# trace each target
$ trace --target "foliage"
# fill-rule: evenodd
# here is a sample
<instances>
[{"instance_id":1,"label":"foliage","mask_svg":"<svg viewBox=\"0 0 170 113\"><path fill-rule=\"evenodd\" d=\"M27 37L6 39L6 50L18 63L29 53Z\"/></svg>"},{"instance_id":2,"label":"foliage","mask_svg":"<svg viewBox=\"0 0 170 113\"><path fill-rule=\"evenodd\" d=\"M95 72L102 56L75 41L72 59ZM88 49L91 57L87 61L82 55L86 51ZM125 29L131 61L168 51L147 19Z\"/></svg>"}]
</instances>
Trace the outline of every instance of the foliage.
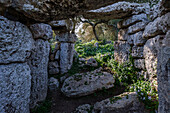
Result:
<instances>
[{"instance_id":1,"label":"foliage","mask_svg":"<svg viewBox=\"0 0 170 113\"><path fill-rule=\"evenodd\" d=\"M92 41L87 43L83 43L79 41L77 42L75 46L75 50L78 52L79 56L80 57L87 58L85 57L96 56L98 54L103 54L101 55L106 54L113 54L114 49L113 44L113 42L109 43L111 44L106 44L106 41L105 40L100 42L98 42L94 40ZM98 44L96 47L95 44L96 44L98 43Z\"/></svg>"},{"instance_id":2,"label":"foliage","mask_svg":"<svg viewBox=\"0 0 170 113\"><path fill-rule=\"evenodd\" d=\"M137 75L138 69L135 68L131 62L118 63L118 62L113 59L112 58L109 62L108 60L108 66L112 68L112 70L114 73L115 79L116 79L115 81L117 85L122 84L120 85L126 86L130 84L135 83L137 80Z\"/></svg>"},{"instance_id":3,"label":"foliage","mask_svg":"<svg viewBox=\"0 0 170 113\"><path fill-rule=\"evenodd\" d=\"M33 109L30 111L33 113L49 113L50 112L51 104L52 104L50 100L46 100L44 101Z\"/></svg>"},{"instance_id":4,"label":"foliage","mask_svg":"<svg viewBox=\"0 0 170 113\"><path fill-rule=\"evenodd\" d=\"M129 89L130 92L134 92L135 91L138 95L139 100L143 102L144 103L146 108L150 110L151 113L155 113L157 111L158 107L158 94L157 90L153 87L151 87L151 85L149 81L138 80L136 83L132 84L130 88Z\"/></svg>"}]
</instances>

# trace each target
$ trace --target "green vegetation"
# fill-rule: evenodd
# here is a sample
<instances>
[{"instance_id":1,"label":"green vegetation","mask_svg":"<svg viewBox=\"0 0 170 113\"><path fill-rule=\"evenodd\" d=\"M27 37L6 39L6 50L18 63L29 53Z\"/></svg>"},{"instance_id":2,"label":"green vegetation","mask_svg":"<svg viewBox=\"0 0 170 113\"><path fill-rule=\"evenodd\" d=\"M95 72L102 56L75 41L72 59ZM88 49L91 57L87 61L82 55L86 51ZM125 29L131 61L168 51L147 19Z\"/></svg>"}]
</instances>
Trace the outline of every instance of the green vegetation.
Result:
<instances>
[{"instance_id":1,"label":"green vegetation","mask_svg":"<svg viewBox=\"0 0 170 113\"><path fill-rule=\"evenodd\" d=\"M44 101L37 106L33 109L32 108L31 113L49 113L50 112L51 104L52 104L50 100L49 101L48 99Z\"/></svg>"},{"instance_id":2,"label":"green vegetation","mask_svg":"<svg viewBox=\"0 0 170 113\"><path fill-rule=\"evenodd\" d=\"M136 92L138 95L139 100L144 103L146 108L151 111L149 112L151 113L155 113L156 110L157 112L158 106L158 93L156 89L155 87L154 89L153 85L152 87L149 81L138 80L136 83L132 84L130 88L129 89L130 92Z\"/></svg>"}]
</instances>

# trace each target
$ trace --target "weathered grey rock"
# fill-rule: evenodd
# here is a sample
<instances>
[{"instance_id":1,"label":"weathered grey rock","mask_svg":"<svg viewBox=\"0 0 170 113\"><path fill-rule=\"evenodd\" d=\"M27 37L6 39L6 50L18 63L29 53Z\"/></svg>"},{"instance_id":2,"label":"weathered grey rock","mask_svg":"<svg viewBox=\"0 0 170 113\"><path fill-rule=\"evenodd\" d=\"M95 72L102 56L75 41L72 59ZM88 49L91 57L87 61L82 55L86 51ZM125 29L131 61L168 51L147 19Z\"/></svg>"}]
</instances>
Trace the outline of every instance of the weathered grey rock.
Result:
<instances>
[{"instance_id":1,"label":"weathered grey rock","mask_svg":"<svg viewBox=\"0 0 170 113\"><path fill-rule=\"evenodd\" d=\"M48 22L54 20L60 20L74 17L75 15L79 15L86 12L86 11L99 8L116 2L120 1L122 0L116 0L112 1L108 0L98 0L94 1L88 0L83 1L71 0L72 1L64 0L41 0L11 0L3 1L5 0L0 0L0 4L2 4L0 7L4 9L5 10L0 10L0 13L8 15L13 16L19 20L24 21L28 20L32 22Z\"/></svg>"},{"instance_id":2,"label":"weathered grey rock","mask_svg":"<svg viewBox=\"0 0 170 113\"><path fill-rule=\"evenodd\" d=\"M56 40L60 42L74 43L77 41L77 38L75 34L73 33L65 32L67 33L57 34L56 36Z\"/></svg>"},{"instance_id":3,"label":"weathered grey rock","mask_svg":"<svg viewBox=\"0 0 170 113\"><path fill-rule=\"evenodd\" d=\"M133 46L132 49L132 57L137 58L144 58L143 53L143 51L144 47Z\"/></svg>"},{"instance_id":4,"label":"weathered grey rock","mask_svg":"<svg viewBox=\"0 0 170 113\"><path fill-rule=\"evenodd\" d=\"M138 14L144 12L150 11L149 10L150 8L148 4L141 4L135 3L123 2L120 2L104 7L94 10L91 10L89 11L85 14L84 15L85 18L94 19L118 19L127 18L125 17L133 15Z\"/></svg>"},{"instance_id":5,"label":"weathered grey rock","mask_svg":"<svg viewBox=\"0 0 170 113\"><path fill-rule=\"evenodd\" d=\"M66 26L66 24L65 20L61 20L57 21L53 21L49 22L49 26L50 24L51 26L56 28L57 27L61 28Z\"/></svg>"},{"instance_id":6,"label":"weathered grey rock","mask_svg":"<svg viewBox=\"0 0 170 113\"><path fill-rule=\"evenodd\" d=\"M58 50L55 55L55 60L59 60L60 56L60 51Z\"/></svg>"},{"instance_id":7,"label":"weathered grey rock","mask_svg":"<svg viewBox=\"0 0 170 113\"><path fill-rule=\"evenodd\" d=\"M127 29L120 29L120 31L118 33L118 40L123 41L127 41L129 37L128 32L127 34Z\"/></svg>"},{"instance_id":8,"label":"weathered grey rock","mask_svg":"<svg viewBox=\"0 0 170 113\"><path fill-rule=\"evenodd\" d=\"M0 64L5 64L15 62L23 62L30 56L33 45L33 38L31 33L29 29L24 25L18 22L12 21L11 21L7 19L2 16L0 16Z\"/></svg>"},{"instance_id":9,"label":"weathered grey rock","mask_svg":"<svg viewBox=\"0 0 170 113\"><path fill-rule=\"evenodd\" d=\"M29 113L30 92L31 90L31 79L30 70L29 66L25 63L11 63L13 64L5 65L0 65L0 112L3 113Z\"/></svg>"},{"instance_id":10,"label":"weathered grey rock","mask_svg":"<svg viewBox=\"0 0 170 113\"><path fill-rule=\"evenodd\" d=\"M169 113L170 111L170 86L169 88L170 84L170 31L168 31L166 35L164 40L162 42L164 43L160 43L160 46L158 52L158 65L157 70L158 68L157 72L158 71L157 73L158 77L157 76L158 80L158 87L159 103L158 112L161 113Z\"/></svg>"},{"instance_id":11,"label":"weathered grey rock","mask_svg":"<svg viewBox=\"0 0 170 113\"><path fill-rule=\"evenodd\" d=\"M127 42L123 41L117 41L116 43L115 41L114 48L114 59L121 63L122 63L129 60L130 50L131 47L130 46Z\"/></svg>"},{"instance_id":12,"label":"weathered grey rock","mask_svg":"<svg viewBox=\"0 0 170 113\"><path fill-rule=\"evenodd\" d=\"M147 19L147 15L145 14L140 14L138 15L134 15L130 17L119 22L117 26L118 26L119 30L121 28L126 28L138 22L149 20Z\"/></svg>"},{"instance_id":13,"label":"weathered grey rock","mask_svg":"<svg viewBox=\"0 0 170 113\"><path fill-rule=\"evenodd\" d=\"M67 78L64 82L62 87L61 90L67 97L78 97L88 95L93 93L98 90L102 90L103 88L108 89L114 86L114 83L115 81L112 74L105 72L101 72L101 67L100 69L96 69L95 71L84 73L78 73L72 76Z\"/></svg>"},{"instance_id":14,"label":"weathered grey rock","mask_svg":"<svg viewBox=\"0 0 170 113\"><path fill-rule=\"evenodd\" d=\"M145 20L144 20L141 22L139 22L129 27L128 28L128 34L133 34L140 31L144 30L146 26L149 22L147 19Z\"/></svg>"},{"instance_id":15,"label":"weathered grey rock","mask_svg":"<svg viewBox=\"0 0 170 113\"><path fill-rule=\"evenodd\" d=\"M147 71L149 75L149 79L153 79L151 78L157 75L157 58L158 50L158 46L157 42L161 39L165 37L163 36L158 36L154 38L152 38L148 40L147 41L144 47L144 53L143 51L144 55L145 61Z\"/></svg>"},{"instance_id":16,"label":"weathered grey rock","mask_svg":"<svg viewBox=\"0 0 170 113\"><path fill-rule=\"evenodd\" d=\"M145 66L145 59L135 59L134 62L135 67L139 69L144 69L142 70L146 69Z\"/></svg>"},{"instance_id":17,"label":"weathered grey rock","mask_svg":"<svg viewBox=\"0 0 170 113\"><path fill-rule=\"evenodd\" d=\"M76 109L73 113L89 113L90 112L92 107L90 106L92 105L86 104L82 105L81 105L78 107Z\"/></svg>"},{"instance_id":18,"label":"weathered grey rock","mask_svg":"<svg viewBox=\"0 0 170 113\"><path fill-rule=\"evenodd\" d=\"M86 65L93 66L93 67L97 67L98 65L97 61L93 58L89 58L91 59L88 59Z\"/></svg>"},{"instance_id":19,"label":"weathered grey rock","mask_svg":"<svg viewBox=\"0 0 170 113\"><path fill-rule=\"evenodd\" d=\"M53 77L49 77L51 78L48 80L48 87L50 91L57 91L55 90L59 89L59 81Z\"/></svg>"},{"instance_id":20,"label":"weathered grey rock","mask_svg":"<svg viewBox=\"0 0 170 113\"><path fill-rule=\"evenodd\" d=\"M61 48L60 53L60 73L62 74L68 72L69 68L70 70L73 62L74 50L74 44L70 43L61 43L60 48Z\"/></svg>"},{"instance_id":21,"label":"weathered grey rock","mask_svg":"<svg viewBox=\"0 0 170 113\"><path fill-rule=\"evenodd\" d=\"M34 24L30 26L30 28L32 32L35 39L39 38L47 40L51 39L53 36L53 32L51 26L47 24L39 23L41 24L37 23L39 24Z\"/></svg>"},{"instance_id":22,"label":"weathered grey rock","mask_svg":"<svg viewBox=\"0 0 170 113\"><path fill-rule=\"evenodd\" d=\"M168 27L170 27L170 23L169 19L170 17L170 13L168 13L164 15L160 17L159 17L152 22L149 23L146 27L144 31L143 37L147 39L150 38L154 37L158 35L160 35L167 32L168 31Z\"/></svg>"},{"instance_id":23,"label":"weathered grey rock","mask_svg":"<svg viewBox=\"0 0 170 113\"><path fill-rule=\"evenodd\" d=\"M110 98L94 104L93 112L96 113L149 113L144 107L144 105L139 101L136 93L134 92L126 92L128 93L124 93L115 97L119 98L118 97L121 99L115 100L114 98Z\"/></svg>"},{"instance_id":24,"label":"weathered grey rock","mask_svg":"<svg viewBox=\"0 0 170 113\"><path fill-rule=\"evenodd\" d=\"M49 62L49 68L48 66L49 72L49 74L54 75L59 73L59 66L58 61L51 61L53 62Z\"/></svg>"},{"instance_id":25,"label":"weathered grey rock","mask_svg":"<svg viewBox=\"0 0 170 113\"><path fill-rule=\"evenodd\" d=\"M47 68L48 68L49 55L50 49L50 45L48 41L45 41L41 39L37 39L35 42L35 48L32 52L32 54L28 61L28 63L31 69L32 81L31 86L31 94L30 99L31 97L30 107L33 108L36 104L37 102L42 101L46 98L47 92L48 76L48 72Z\"/></svg>"},{"instance_id":26,"label":"weathered grey rock","mask_svg":"<svg viewBox=\"0 0 170 113\"><path fill-rule=\"evenodd\" d=\"M135 46L141 46L145 44L146 41L147 40L142 37L143 35L143 31L139 31L141 32L138 32L134 34L129 36L129 38L130 36L132 40L133 38L133 42Z\"/></svg>"}]
</instances>

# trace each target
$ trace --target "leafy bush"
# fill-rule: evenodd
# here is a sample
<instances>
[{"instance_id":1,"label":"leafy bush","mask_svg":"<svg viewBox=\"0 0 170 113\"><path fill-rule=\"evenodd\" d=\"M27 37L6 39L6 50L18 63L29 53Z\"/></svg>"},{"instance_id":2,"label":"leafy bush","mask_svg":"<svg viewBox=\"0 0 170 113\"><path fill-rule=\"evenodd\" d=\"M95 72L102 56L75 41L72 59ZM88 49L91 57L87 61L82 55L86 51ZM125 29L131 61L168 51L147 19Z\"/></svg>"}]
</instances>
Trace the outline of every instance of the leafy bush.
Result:
<instances>
[{"instance_id":1,"label":"leafy bush","mask_svg":"<svg viewBox=\"0 0 170 113\"><path fill-rule=\"evenodd\" d=\"M126 62L121 64L114 60L114 59L110 59L112 60L108 61L108 66L112 68L112 70L114 73L114 74L116 81L115 81L117 85L122 84L120 85L126 86L130 84L135 83L137 80L137 75L138 69L135 68L131 62Z\"/></svg>"},{"instance_id":2,"label":"leafy bush","mask_svg":"<svg viewBox=\"0 0 170 113\"><path fill-rule=\"evenodd\" d=\"M158 95L157 90L154 89L156 88L151 87L151 85L149 81L138 80L136 83L132 84L130 88L129 89L130 92L136 92L138 95L139 100L143 102L144 103L146 108L149 110L150 110L151 113L155 113L157 111L158 107Z\"/></svg>"},{"instance_id":3,"label":"leafy bush","mask_svg":"<svg viewBox=\"0 0 170 113\"><path fill-rule=\"evenodd\" d=\"M113 42L109 44L105 44L107 43L104 41L98 42L94 40L93 41L85 43L81 43L80 41L77 42L75 46L75 50L78 52L79 56L80 57L87 58L85 57L95 56L100 53L101 54L106 54L108 53L113 54L114 49L113 44ZM98 47L94 45L97 43L98 43Z\"/></svg>"}]
</instances>

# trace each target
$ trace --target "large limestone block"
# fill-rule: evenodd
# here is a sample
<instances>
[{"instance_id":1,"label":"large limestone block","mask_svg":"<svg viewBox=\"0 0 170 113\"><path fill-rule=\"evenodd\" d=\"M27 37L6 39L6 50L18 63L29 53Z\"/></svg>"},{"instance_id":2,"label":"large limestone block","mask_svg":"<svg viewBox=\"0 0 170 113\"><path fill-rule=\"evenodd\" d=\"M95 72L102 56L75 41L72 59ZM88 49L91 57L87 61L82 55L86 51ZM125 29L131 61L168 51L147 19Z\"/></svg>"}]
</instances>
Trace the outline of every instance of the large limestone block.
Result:
<instances>
[{"instance_id":1,"label":"large limestone block","mask_svg":"<svg viewBox=\"0 0 170 113\"><path fill-rule=\"evenodd\" d=\"M0 112L3 113L29 113L30 92L31 90L31 76L30 67L25 63L11 63L13 64L5 65L0 65Z\"/></svg>"},{"instance_id":2,"label":"large limestone block","mask_svg":"<svg viewBox=\"0 0 170 113\"><path fill-rule=\"evenodd\" d=\"M158 112L161 113L169 113L170 111L170 82L170 31L168 31L166 35L164 40L160 44L158 52L158 65L157 69L158 73L158 87L159 103Z\"/></svg>"},{"instance_id":3,"label":"large limestone block","mask_svg":"<svg viewBox=\"0 0 170 113\"><path fill-rule=\"evenodd\" d=\"M61 90L66 96L71 97L78 97L88 95L93 93L97 91L98 90L102 90L103 88L108 89L113 87L114 85L115 80L114 79L112 74L105 72L101 72L101 69L96 69L95 71L84 73L78 73L72 76L67 78L64 82Z\"/></svg>"},{"instance_id":4,"label":"large limestone block","mask_svg":"<svg viewBox=\"0 0 170 113\"><path fill-rule=\"evenodd\" d=\"M30 26L30 28L32 32L35 39L41 38L42 39L48 40L52 38L53 34L52 27L50 25L41 23L40 24L38 23L39 24L34 24Z\"/></svg>"},{"instance_id":5,"label":"large limestone block","mask_svg":"<svg viewBox=\"0 0 170 113\"><path fill-rule=\"evenodd\" d=\"M129 36L133 41L133 44L136 46L141 46L145 44L146 41L147 40L142 37L143 35L143 31L139 31L141 32L138 32L134 34ZM130 39L129 38L129 40L130 40Z\"/></svg>"},{"instance_id":6,"label":"large limestone block","mask_svg":"<svg viewBox=\"0 0 170 113\"><path fill-rule=\"evenodd\" d=\"M102 7L98 9L94 10L91 10L87 12L84 15L85 18L94 19L107 19L105 18L110 19L122 19L132 15L136 15L140 13L149 11L150 8L148 4L141 4L135 3L123 2L119 2L111 5L105 6L107 7Z\"/></svg>"},{"instance_id":7,"label":"large limestone block","mask_svg":"<svg viewBox=\"0 0 170 113\"><path fill-rule=\"evenodd\" d=\"M75 34L73 33L65 32L67 33L57 34L56 36L56 40L60 42L74 43L77 41L77 38Z\"/></svg>"},{"instance_id":8,"label":"large limestone block","mask_svg":"<svg viewBox=\"0 0 170 113\"><path fill-rule=\"evenodd\" d=\"M144 53L143 51L144 55L145 61L147 71L149 75L149 79L153 79L151 78L157 75L157 62L158 48L157 42L161 39L165 37L163 36L158 36L153 38L152 38L148 40L147 41L144 47Z\"/></svg>"},{"instance_id":9,"label":"large limestone block","mask_svg":"<svg viewBox=\"0 0 170 113\"><path fill-rule=\"evenodd\" d=\"M134 92L126 92L128 93L124 93L115 97L119 98L118 100L114 100L114 98L109 98L100 102L98 102L94 104L93 113L149 113L144 107L144 106L138 99L138 97L136 93Z\"/></svg>"},{"instance_id":10,"label":"large limestone block","mask_svg":"<svg viewBox=\"0 0 170 113\"><path fill-rule=\"evenodd\" d=\"M33 38L31 33L29 29L24 25L18 22L12 21L11 21L7 19L2 16L0 16L0 64L5 64L15 62L24 62L26 58L30 56L33 45Z\"/></svg>"},{"instance_id":11,"label":"large limestone block","mask_svg":"<svg viewBox=\"0 0 170 113\"><path fill-rule=\"evenodd\" d=\"M147 19L148 21L147 16L148 15L141 13L143 14L135 15L134 15L119 22L118 24L118 28L126 28L138 22L140 22L144 21L144 23Z\"/></svg>"},{"instance_id":12,"label":"large limestone block","mask_svg":"<svg viewBox=\"0 0 170 113\"><path fill-rule=\"evenodd\" d=\"M123 41L117 41L116 43L115 41L114 48L115 48L114 51L114 59L121 63L122 63L129 60L130 51L131 47L130 46L127 42Z\"/></svg>"},{"instance_id":13,"label":"large limestone block","mask_svg":"<svg viewBox=\"0 0 170 113\"><path fill-rule=\"evenodd\" d=\"M0 14L1 12L3 14L5 11L6 15L12 16L11 15L18 19L18 20L25 21L29 20L29 22L48 22L54 20L60 20L74 17L75 15L79 15L86 12L86 11L95 9L111 4L122 0L112 0L114 1L106 0L94 0L96 1L88 0L81 0L83 1L75 0L6 0L0 0L0 7L4 9L5 10L0 10Z\"/></svg>"},{"instance_id":14,"label":"large limestone block","mask_svg":"<svg viewBox=\"0 0 170 113\"><path fill-rule=\"evenodd\" d=\"M139 22L133 25L128 28L128 34L133 34L140 31L143 31L148 23L150 22L146 19L146 20L141 21L143 22Z\"/></svg>"},{"instance_id":15,"label":"large limestone block","mask_svg":"<svg viewBox=\"0 0 170 113\"><path fill-rule=\"evenodd\" d=\"M60 73L62 74L68 72L69 68L70 70L73 62L74 50L74 44L72 43L61 43L60 46L61 50L60 51Z\"/></svg>"},{"instance_id":16,"label":"large limestone block","mask_svg":"<svg viewBox=\"0 0 170 113\"><path fill-rule=\"evenodd\" d=\"M32 81L31 86L32 84L31 91L31 97L30 107L33 108L37 102L42 101L46 98L47 92L48 75L48 63L49 59L50 45L48 41L45 41L41 39L39 39L35 41L35 48L32 52L32 54L28 61L29 65L31 69Z\"/></svg>"},{"instance_id":17,"label":"large limestone block","mask_svg":"<svg viewBox=\"0 0 170 113\"><path fill-rule=\"evenodd\" d=\"M133 46L132 49L132 57L137 58L143 58L144 56L143 55L143 51L144 47L143 46L139 47L137 46Z\"/></svg>"},{"instance_id":18,"label":"large limestone block","mask_svg":"<svg viewBox=\"0 0 170 113\"><path fill-rule=\"evenodd\" d=\"M167 32L168 31L168 27L170 27L170 20L169 22L170 18L170 12L166 14L160 17L159 17L152 22L149 23L146 27L144 31L143 37L147 39L149 38L156 37L154 36L160 35Z\"/></svg>"}]
</instances>

